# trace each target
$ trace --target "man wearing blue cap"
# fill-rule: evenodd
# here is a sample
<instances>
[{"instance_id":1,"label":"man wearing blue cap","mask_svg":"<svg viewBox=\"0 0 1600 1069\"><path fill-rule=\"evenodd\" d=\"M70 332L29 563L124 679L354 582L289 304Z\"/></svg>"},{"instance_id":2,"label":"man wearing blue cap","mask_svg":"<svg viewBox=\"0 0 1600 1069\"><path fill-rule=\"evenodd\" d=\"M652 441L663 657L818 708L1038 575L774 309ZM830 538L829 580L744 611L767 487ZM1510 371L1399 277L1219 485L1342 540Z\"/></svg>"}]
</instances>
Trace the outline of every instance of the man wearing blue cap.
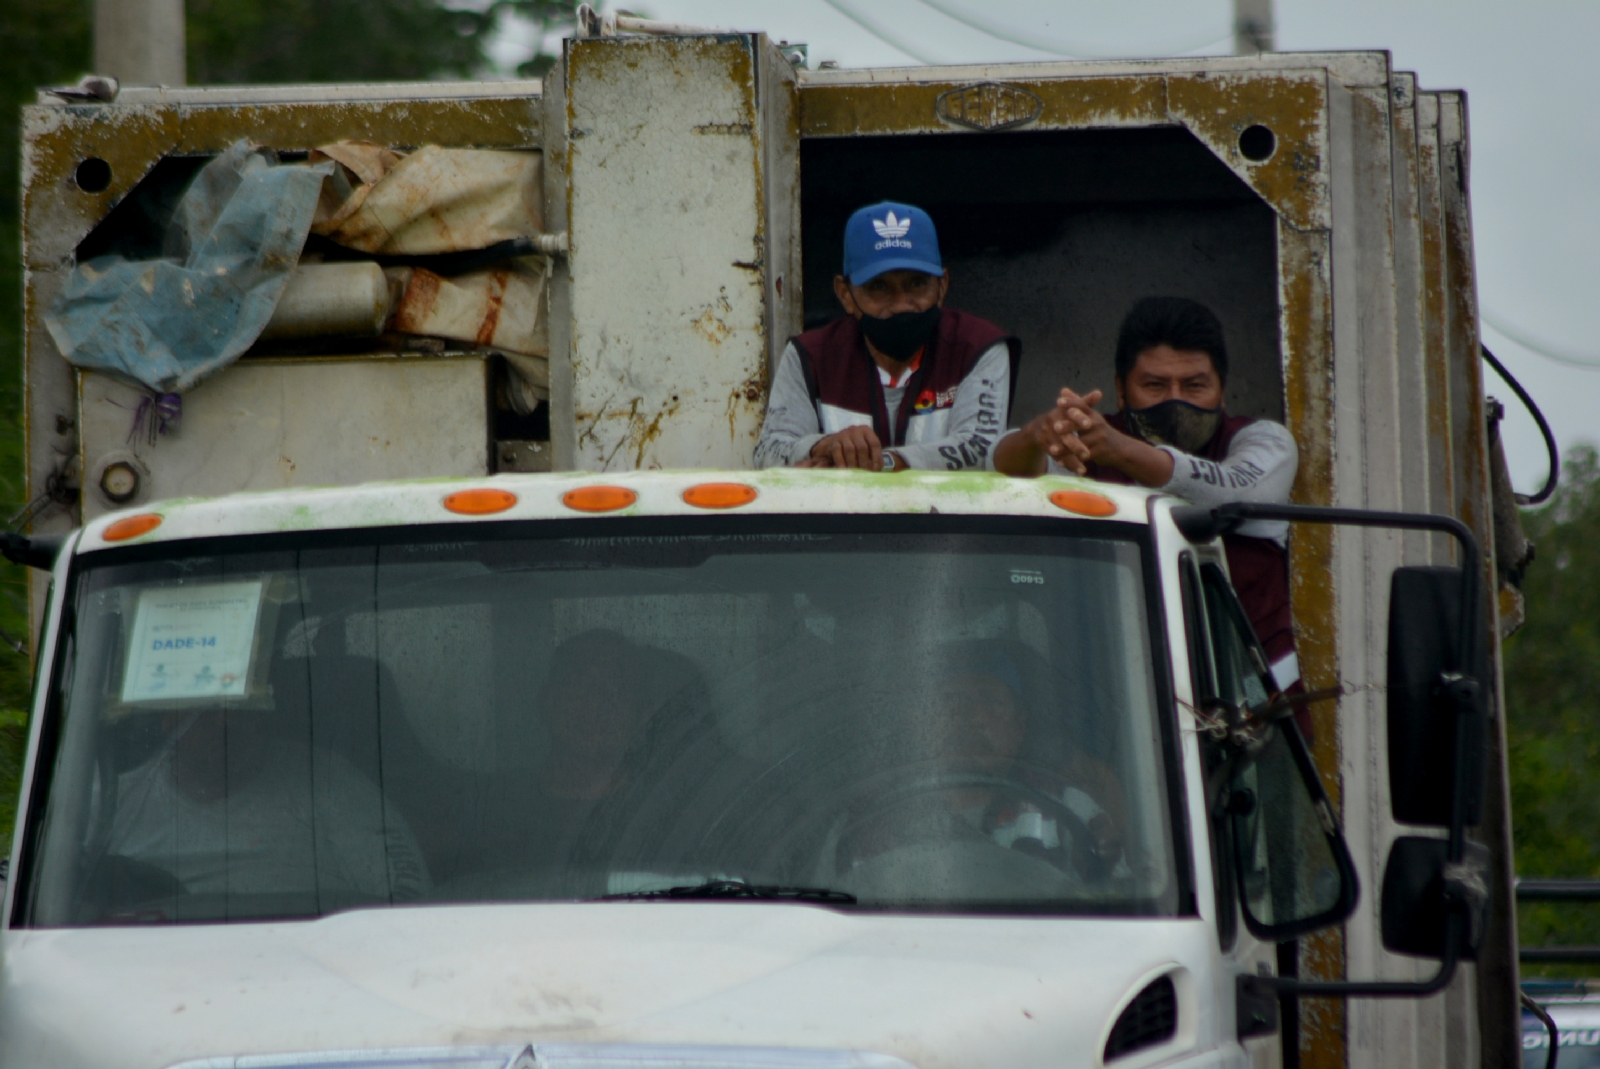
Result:
<instances>
[{"instance_id":1,"label":"man wearing blue cap","mask_svg":"<svg viewBox=\"0 0 1600 1069\"><path fill-rule=\"evenodd\" d=\"M984 320L943 306L949 283L931 219L921 208L886 201L857 210L846 224L843 274L835 277L834 290L846 314L829 324L792 338L780 360L755 458L758 467L790 466L854 468L876 471L982 469L1006 425L1020 342Z\"/></svg>"}]
</instances>

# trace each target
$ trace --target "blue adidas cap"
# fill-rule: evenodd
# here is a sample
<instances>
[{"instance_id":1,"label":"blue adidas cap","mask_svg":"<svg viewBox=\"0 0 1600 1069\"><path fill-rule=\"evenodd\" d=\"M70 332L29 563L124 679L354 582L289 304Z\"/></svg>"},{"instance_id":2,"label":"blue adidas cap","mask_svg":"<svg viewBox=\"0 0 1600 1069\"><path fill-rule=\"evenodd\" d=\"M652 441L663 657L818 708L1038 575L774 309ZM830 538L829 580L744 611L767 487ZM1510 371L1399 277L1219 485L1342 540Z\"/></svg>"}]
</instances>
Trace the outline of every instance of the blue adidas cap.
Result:
<instances>
[{"instance_id":1,"label":"blue adidas cap","mask_svg":"<svg viewBox=\"0 0 1600 1069\"><path fill-rule=\"evenodd\" d=\"M914 270L941 276L943 269L935 228L928 214L919 207L888 201L856 210L845 226L843 273L852 285L860 285L888 271L899 269Z\"/></svg>"}]
</instances>

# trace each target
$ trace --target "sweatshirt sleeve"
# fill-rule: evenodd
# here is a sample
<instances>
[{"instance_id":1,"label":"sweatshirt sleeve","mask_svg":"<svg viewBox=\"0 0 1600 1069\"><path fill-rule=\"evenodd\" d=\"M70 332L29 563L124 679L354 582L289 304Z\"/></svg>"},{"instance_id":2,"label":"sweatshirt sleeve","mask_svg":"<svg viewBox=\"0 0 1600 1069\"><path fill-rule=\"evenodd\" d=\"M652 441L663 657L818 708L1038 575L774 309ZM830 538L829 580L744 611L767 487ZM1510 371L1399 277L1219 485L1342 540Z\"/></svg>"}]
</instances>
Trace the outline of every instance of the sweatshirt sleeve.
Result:
<instances>
[{"instance_id":1,"label":"sweatshirt sleeve","mask_svg":"<svg viewBox=\"0 0 1600 1069\"><path fill-rule=\"evenodd\" d=\"M1230 443L1227 455L1220 463L1196 457L1165 445L1159 447L1174 457L1174 474L1161 489L1197 505L1212 507L1230 502L1287 503L1298 465L1298 450L1292 435L1279 423L1261 420L1242 428ZM1239 534L1284 543L1287 536L1287 522L1254 520L1239 527Z\"/></svg>"},{"instance_id":2,"label":"sweatshirt sleeve","mask_svg":"<svg viewBox=\"0 0 1600 1069\"><path fill-rule=\"evenodd\" d=\"M754 454L754 463L757 468L789 466L806 458L817 441L823 437L799 361L799 354L791 342L785 348L769 393L768 407Z\"/></svg>"},{"instance_id":3,"label":"sweatshirt sleeve","mask_svg":"<svg viewBox=\"0 0 1600 1069\"><path fill-rule=\"evenodd\" d=\"M942 438L893 447L910 468L927 470L985 469L995 444L1005 431L1009 393L1010 360L1008 346L1002 340L986 350L960 384L952 407L948 434Z\"/></svg>"}]
</instances>

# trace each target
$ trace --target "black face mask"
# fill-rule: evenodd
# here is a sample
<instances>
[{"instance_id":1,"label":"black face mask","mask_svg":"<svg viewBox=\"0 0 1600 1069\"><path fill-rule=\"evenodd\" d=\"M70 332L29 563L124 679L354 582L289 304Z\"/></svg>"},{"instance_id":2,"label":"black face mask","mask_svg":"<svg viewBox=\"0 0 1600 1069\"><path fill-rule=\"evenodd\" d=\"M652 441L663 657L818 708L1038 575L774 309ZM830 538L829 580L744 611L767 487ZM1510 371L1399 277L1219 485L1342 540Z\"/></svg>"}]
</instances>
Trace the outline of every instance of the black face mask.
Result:
<instances>
[{"instance_id":1,"label":"black face mask","mask_svg":"<svg viewBox=\"0 0 1600 1069\"><path fill-rule=\"evenodd\" d=\"M891 359L902 362L908 361L931 337L940 320L942 309L936 305L922 312L902 312L881 318L865 315L858 320L862 332L875 348Z\"/></svg>"},{"instance_id":2,"label":"black face mask","mask_svg":"<svg viewBox=\"0 0 1600 1069\"><path fill-rule=\"evenodd\" d=\"M1223 408L1204 409L1184 401L1173 399L1140 409L1125 409L1130 425L1140 436L1153 445L1170 445L1185 453L1197 453L1207 445L1215 435L1223 419Z\"/></svg>"}]
</instances>

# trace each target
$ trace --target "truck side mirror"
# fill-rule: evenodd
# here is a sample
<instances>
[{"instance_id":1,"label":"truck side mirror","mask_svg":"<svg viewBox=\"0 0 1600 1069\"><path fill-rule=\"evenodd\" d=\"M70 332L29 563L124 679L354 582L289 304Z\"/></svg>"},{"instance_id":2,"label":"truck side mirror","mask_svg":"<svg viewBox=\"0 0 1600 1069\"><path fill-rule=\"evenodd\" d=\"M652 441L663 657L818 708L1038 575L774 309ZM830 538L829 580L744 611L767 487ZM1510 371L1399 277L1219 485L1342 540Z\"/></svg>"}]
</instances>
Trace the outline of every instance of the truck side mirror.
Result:
<instances>
[{"instance_id":1,"label":"truck side mirror","mask_svg":"<svg viewBox=\"0 0 1600 1069\"><path fill-rule=\"evenodd\" d=\"M1383 946L1391 952L1440 960L1447 954L1447 937L1454 900L1460 898L1469 908L1469 922L1458 953L1462 960L1475 960L1482 929L1482 910L1486 895L1484 876L1490 862L1487 848L1478 843L1465 842L1462 862L1452 868L1447 861L1448 840L1408 836L1395 839L1386 862L1381 901L1381 930Z\"/></svg>"},{"instance_id":2,"label":"truck side mirror","mask_svg":"<svg viewBox=\"0 0 1600 1069\"><path fill-rule=\"evenodd\" d=\"M1392 576L1388 633L1387 722L1390 791L1393 815L1398 822L1448 828L1456 789L1462 788L1464 807L1462 823L1472 825L1480 822L1484 789L1484 751L1487 716L1482 635L1463 636L1465 576L1461 568L1430 566L1397 567ZM1463 733L1458 785L1456 739L1458 724Z\"/></svg>"}]
</instances>

